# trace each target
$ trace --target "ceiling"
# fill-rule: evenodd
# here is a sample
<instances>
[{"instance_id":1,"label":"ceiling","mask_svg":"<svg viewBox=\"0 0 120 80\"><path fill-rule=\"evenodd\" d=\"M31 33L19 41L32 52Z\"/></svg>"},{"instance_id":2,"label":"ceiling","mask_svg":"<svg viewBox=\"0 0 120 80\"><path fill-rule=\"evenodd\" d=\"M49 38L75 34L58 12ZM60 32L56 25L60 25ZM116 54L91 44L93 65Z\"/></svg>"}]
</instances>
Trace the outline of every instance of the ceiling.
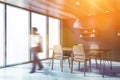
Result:
<instances>
[{"instance_id":1,"label":"ceiling","mask_svg":"<svg viewBox=\"0 0 120 80\"><path fill-rule=\"evenodd\" d=\"M29 9L33 11L36 11L41 13L44 14L55 17L64 19L69 18L74 18L78 17L89 16L93 15L95 16L99 15L114 14L118 14L116 13L120 12L120 0L0 0L0 1L8 3L22 7Z\"/></svg>"},{"instance_id":2,"label":"ceiling","mask_svg":"<svg viewBox=\"0 0 120 80\"><path fill-rule=\"evenodd\" d=\"M120 24L119 25L120 18L120 14L119 16L120 10L120 0L0 0L2 2L10 4L24 8L26 8L32 11L39 12L39 13L54 17L62 19L74 19L78 17L81 18L81 17L84 18L90 16L104 16L109 14L110 16L111 14L114 20L117 24L114 24L118 27L115 27L117 28L115 29L120 31L120 26L119 28Z\"/></svg>"}]
</instances>

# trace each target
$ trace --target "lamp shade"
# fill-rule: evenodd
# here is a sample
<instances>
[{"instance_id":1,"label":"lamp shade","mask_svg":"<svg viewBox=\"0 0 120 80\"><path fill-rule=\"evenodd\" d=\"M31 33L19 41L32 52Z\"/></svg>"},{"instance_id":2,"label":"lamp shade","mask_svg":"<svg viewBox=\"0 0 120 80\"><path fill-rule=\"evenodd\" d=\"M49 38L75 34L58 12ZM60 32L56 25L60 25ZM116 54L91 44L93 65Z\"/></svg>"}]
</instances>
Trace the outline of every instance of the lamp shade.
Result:
<instances>
[{"instance_id":1,"label":"lamp shade","mask_svg":"<svg viewBox=\"0 0 120 80\"><path fill-rule=\"evenodd\" d=\"M79 28L77 29L82 28L81 25L79 18L77 18L73 24L74 29L75 28Z\"/></svg>"}]
</instances>

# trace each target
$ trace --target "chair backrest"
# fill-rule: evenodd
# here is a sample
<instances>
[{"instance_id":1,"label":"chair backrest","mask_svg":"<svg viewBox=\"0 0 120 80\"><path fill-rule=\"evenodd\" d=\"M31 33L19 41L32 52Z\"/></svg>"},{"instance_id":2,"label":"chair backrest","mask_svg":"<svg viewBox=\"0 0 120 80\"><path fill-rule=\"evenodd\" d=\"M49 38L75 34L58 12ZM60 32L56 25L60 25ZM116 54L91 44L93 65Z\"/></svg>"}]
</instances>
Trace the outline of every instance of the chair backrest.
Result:
<instances>
[{"instance_id":1,"label":"chair backrest","mask_svg":"<svg viewBox=\"0 0 120 80\"><path fill-rule=\"evenodd\" d=\"M99 49L99 45L97 44L91 44L90 47L90 49Z\"/></svg>"},{"instance_id":2,"label":"chair backrest","mask_svg":"<svg viewBox=\"0 0 120 80\"><path fill-rule=\"evenodd\" d=\"M54 45L53 48L53 52L54 56L63 56L63 52L62 47L61 45Z\"/></svg>"},{"instance_id":3,"label":"chair backrest","mask_svg":"<svg viewBox=\"0 0 120 80\"><path fill-rule=\"evenodd\" d=\"M84 47L83 44L78 44L79 49L81 54L84 55L85 55Z\"/></svg>"},{"instance_id":4,"label":"chair backrest","mask_svg":"<svg viewBox=\"0 0 120 80\"><path fill-rule=\"evenodd\" d=\"M73 45L73 54L75 59L80 59L83 58L81 59L85 58L85 53L84 49L83 44L78 44L80 45Z\"/></svg>"},{"instance_id":5,"label":"chair backrest","mask_svg":"<svg viewBox=\"0 0 120 80\"><path fill-rule=\"evenodd\" d=\"M90 47L90 49L99 49L99 45L97 44L91 44ZM88 53L92 53L92 55L98 55L98 53L102 52L100 51L91 51Z\"/></svg>"}]
</instances>

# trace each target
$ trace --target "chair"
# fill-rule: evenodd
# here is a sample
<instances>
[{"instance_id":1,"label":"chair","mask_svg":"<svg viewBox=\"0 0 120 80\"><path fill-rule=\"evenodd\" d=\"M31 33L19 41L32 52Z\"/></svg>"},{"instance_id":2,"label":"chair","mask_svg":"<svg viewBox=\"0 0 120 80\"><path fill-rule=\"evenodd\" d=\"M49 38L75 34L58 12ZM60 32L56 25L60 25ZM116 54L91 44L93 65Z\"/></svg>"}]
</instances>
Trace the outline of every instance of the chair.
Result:
<instances>
[{"instance_id":1,"label":"chair","mask_svg":"<svg viewBox=\"0 0 120 80\"><path fill-rule=\"evenodd\" d=\"M101 57L102 59L101 53L103 53L103 51L94 51L94 49L99 49L99 45L97 44L91 44L90 47L91 51L89 51L89 56L93 59L95 59L96 64L96 68L98 68L97 60L99 59L100 61L100 66L101 64ZM93 50L92 51L92 49L93 49Z\"/></svg>"},{"instance_id":2,"label":"chair","mask_svg":"<svg viewBox=\"0 0 120 80\"><path fill-rule=\"evenodd\" d=\"M70 63L69 56L64 56L64 55L61 45L54 45L53 49L52 62L52 69L53 71L53 66L55 58L56 60L60 60L60 63L61 71L63 71L63 61L64 59L68 59L69 65L70 68Z\"/></svg>"},{"instance_id":3,"label":"chair","mask_svg":"<svg viewBox=\"0 0 120 80\"><path fill-rule=\"evenodd\" d=\"M79 62L79 65L78 66L80 70L80 62L83 62L84 64L84 76L86 76L86 73L85 75L86 69L87 61L89 61L90 70L91 72L91 62L90 57L85 54L83 44L78 44L80 45L73 45L73 53L71 55L71 74L73 70L73 62L76 61L74 62Z\"/></svg>"}]
</instances>

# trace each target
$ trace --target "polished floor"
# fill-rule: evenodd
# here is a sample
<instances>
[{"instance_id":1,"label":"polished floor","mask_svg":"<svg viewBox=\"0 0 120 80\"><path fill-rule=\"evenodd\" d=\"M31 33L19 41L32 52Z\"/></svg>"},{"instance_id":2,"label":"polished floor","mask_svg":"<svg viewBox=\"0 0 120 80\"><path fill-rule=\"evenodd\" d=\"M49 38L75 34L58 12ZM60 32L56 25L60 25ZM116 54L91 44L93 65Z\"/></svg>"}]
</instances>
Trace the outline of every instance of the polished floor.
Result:
<instances>
[{"instance_id":1,"label":"polished floor","mask_svg":"<svg viewBox=\"0 0 120 80\"><path fill-rule=\"evenodd\" d=\"M77 63L74 63L74 66L73 73L71 73L66 60L64 63L64 67L63 72L61 72L59 64L59 61L55 61L54 69L52 70L51 71L51 66L49 66L49 62L51 61L42 61L43 65L44 65L44 69L42 70L36 70L36 73L32 73L32 74L29 73L31 69L31 63L27 64L20 65L11 67L3 68L0 69L0 80L120 80L120 62L115 62L111 63L113 64L113 68L114 69L110 70L110 66L108 65L106 65L105 70L105 75L103 79L102 74L100 67L98 68L100 69L96 69L94 62L93 60L92 63L92 72L89 71L89 69L87 69L86 76L87 77L84 77L83 72L83 65L81 62L81 66L80 70L78 70L77 65ZM90 67L86 67L88 68Z\"/></svg>"}]
</instances>

